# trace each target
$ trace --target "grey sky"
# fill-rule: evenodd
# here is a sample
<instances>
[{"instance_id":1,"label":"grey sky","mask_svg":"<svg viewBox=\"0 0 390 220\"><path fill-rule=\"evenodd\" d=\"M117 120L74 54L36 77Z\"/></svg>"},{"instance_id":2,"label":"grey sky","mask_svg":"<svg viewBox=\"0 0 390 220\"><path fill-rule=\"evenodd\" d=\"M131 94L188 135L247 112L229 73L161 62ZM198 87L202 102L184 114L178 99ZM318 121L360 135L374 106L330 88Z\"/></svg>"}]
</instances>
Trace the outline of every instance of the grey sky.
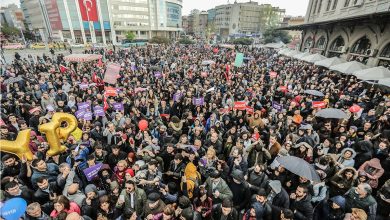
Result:
<instances>
[{"instance_id":1,"label":"grey sky","mask_svg":"<svg viewBox=\"0 0 390 220\"><path fill-rule=\"evenodd\" d=\"M309 0L253 0L263 4L268 3L281 8L286 9L286 15L291 15L296 16L300 15L304 16L306 11ZM226 4L228 0L183 0L183 15L188 15L191 10L194 9L205 10L210 9L217 5ZM11 3L15 3L19 5L19 0L0 0L0 6L4 6ZM236 0L239 2L247 2L250 0ZM229 2L234 4L234 0L229 0Z\"/></svg>"}]
</instances>

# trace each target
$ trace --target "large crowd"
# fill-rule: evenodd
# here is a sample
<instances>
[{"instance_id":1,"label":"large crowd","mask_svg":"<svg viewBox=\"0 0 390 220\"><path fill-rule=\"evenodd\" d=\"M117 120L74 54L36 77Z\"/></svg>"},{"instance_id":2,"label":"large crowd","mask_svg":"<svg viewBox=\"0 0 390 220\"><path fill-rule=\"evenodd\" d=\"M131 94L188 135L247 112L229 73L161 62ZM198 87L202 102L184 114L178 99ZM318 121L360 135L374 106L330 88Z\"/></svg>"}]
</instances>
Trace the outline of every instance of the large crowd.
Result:
<instances>
[{"instance_id":1,"label":"large crowd","mask_svg":"<svg viewBox=\"0 0 390 220\"><path fill-rule=\"evenodd\" d=\"M21 130L31 129L29 147L34 156L32 160L2 152L1 163L1 202L5 203L12 198L23 198L27 203L27 209L21 219L30 220L62 219L135 220L211 219L218 220L344 220L390 220L390 159L389 155L390 119L390 99L381 88L321 67L279 55L273 49L249 47L223 48L199 44L185 45L151 45L144 47L87 50L84 52L104 55L101 61L79 63L65 62L62 54L22 58L17 53L12 63L1 65L1 140L15 140ZM60 112L76 115L80 102L104 108L104 114L90 118L78 117L78 132L73 133L63 142L67 150L58 155L50 156L46 153L50 148L44 133L39 131L38 126L51 121L53 114ZM278 159L293 155L308 163L319 178L313 179L298 175L281 165ZM329 108L342 109L349 117L342 119L315 117L320 108L313 106L316 101L321 101ZM121 68L115 86L104 83L105 68L110 61L119 64ZM91 179L86 177L85 170L101 163L100 171ZM240 68L233 65L237 52L244 53L244 63ZM320 91L325 97L304 93L308 89ZM148 129L139 129L140 120L148 120ZM116 88L116 93L106 96L107 87ZM245 110L236 106L236 102L245 102ZM10 83L8 79L21 76L21 80ZM353 105L360 107L358 112L348 110ZM115 103L123 103L123 109L115 108ZM294 165L304 166L302 162Z\"/></svg>"}]
</instances>

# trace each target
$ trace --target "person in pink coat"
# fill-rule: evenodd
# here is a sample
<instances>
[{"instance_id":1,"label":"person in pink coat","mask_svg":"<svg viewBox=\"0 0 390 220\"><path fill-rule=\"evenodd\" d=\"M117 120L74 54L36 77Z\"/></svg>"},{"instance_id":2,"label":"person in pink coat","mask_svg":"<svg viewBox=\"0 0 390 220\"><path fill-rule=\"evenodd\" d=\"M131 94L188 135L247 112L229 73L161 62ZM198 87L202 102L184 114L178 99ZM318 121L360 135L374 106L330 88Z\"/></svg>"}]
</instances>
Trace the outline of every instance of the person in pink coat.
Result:
<instances>
[{"instance_id":1,"label":"person in pink coat","mask_svg":"<svg viewBox=\"0 0 390 220\"><path fill-rule=\"evenodd\" d=\"M369 185L373 188L377 188L378 186L378 179L384 174L384 170L381 165L380 162L380 160L376 158L374 158L362 164L358 170L359 171L364 171L369 179Z\"/></svg>"},{"instance_id":2,"label":"person in pink coat","mask_svg":"<svg viewBox=\"0 0 390 220\"><path fill-rule=\"evenodd\" d=\"M81 213L79 206L75 203L74 202L70 202L65 196L61 195L54 200L54 210L51 212L50 217L55 218L59 215L64 212L68 213L72 213L75 212L79 214Z\"/></svg>"}]
</instances>

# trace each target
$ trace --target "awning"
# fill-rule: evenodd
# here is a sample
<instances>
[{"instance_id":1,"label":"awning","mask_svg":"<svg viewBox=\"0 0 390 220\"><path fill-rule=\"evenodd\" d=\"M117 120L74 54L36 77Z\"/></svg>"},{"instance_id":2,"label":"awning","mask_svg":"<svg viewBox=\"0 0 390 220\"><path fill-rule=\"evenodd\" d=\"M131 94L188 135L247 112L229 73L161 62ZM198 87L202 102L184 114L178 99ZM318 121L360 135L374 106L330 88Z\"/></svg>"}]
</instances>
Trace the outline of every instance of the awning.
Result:
<instances>
[{"instance_id":1,"label":"awning","mask_svg":"<svg viewBox=\"0 0 390 220\"><path fill-rule=\"evenodd\" d=\"M328 68L331 66L347 62L345 61L340 58L336 57L331 57L333 58L329 58L322 60L318 61L314 63L317 66L322 66Z\"/></svg>"},{"instance_id":2,"label":"awning","mask_svg":"<svg viewBox=\"0 0 390 220\"><path fill-rule=\"evenodd\" d=\"M355 61L350 61L352 62L343 63L331 66L329 69L332 70L340 72L345 74L350 75L357 71L369 68L367 66L359 62Z\"/></svg>"},{"instance_id":3,"label":"awning","mask_svg":"<svg viewBox=\"0 0 390 220\"><path fill-rule=\"evenodd\" d=\"M101 59L102 57L102 55L96 54L71 54L64 57L64 60L70 62L87 62Z\"/></svg>"}]
</instances>

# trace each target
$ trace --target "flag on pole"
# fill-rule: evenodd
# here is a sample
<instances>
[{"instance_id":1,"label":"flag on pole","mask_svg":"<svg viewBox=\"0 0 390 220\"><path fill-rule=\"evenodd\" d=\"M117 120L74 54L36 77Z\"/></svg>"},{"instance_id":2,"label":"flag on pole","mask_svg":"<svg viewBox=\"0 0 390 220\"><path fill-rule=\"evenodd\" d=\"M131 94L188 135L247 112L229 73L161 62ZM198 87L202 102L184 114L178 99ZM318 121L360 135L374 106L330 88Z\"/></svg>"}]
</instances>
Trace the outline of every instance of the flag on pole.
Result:
<instances>
[{"instance_id":1,"label":"flag on pole","mask_svg":"<svg viewBox=\"0 0 390 220\"><path fill-rule=\"evenodd\" d=\"M60 72L63 73L67 71L68 69L68 68L62 65L60 65Z\"/></svg>"},{"instance_id":2,"label":"flag on pole","mask_svg":"<svg viewBox=\"0 0 390 220\"><path fill-rule=\"evenodd\" d=\"M99 59L98 64L99 67L102 67L103 66L102 59Z\"/></svg>"},{"instance_id":3,"label":"flag on pole","mask_svg":"<svg viewBox=\"0 0 390 220\"><path fill-rule=\"evenodd\" d=\"M83 21L98 21L97 2L96 0L78 0L80 9L80 11L82 18Z\"/></svg>"}]
</instances>

